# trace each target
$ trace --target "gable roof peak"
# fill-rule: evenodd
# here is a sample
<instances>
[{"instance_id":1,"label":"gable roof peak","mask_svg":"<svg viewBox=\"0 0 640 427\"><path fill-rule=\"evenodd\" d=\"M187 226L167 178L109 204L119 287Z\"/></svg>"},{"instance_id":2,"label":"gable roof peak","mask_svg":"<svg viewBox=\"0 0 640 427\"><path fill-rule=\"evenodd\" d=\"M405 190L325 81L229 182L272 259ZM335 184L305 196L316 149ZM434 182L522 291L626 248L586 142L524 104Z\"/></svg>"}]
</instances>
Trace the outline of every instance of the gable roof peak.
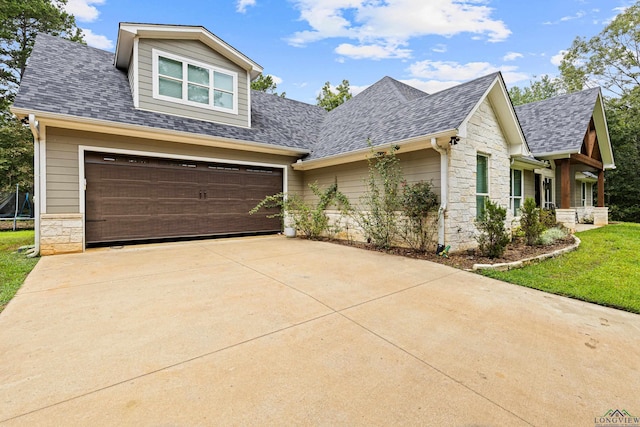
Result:
<instances>
[{"instance_id":1,"label":"gable roof peak","mask_svg":"<svg viewBox=\"0 0 640 427\"><path fill-rule=\"evenodd\" d=\"M217 36L203 26L160 24L153 24L121 22L119 27L115 53L115 67L121 69L128 69L135 38L140 37L164 39L172 39L195 40L199 41L249 72L252 80L262 73L263 67L258 64Z\"/></svg>"}]
</instances>

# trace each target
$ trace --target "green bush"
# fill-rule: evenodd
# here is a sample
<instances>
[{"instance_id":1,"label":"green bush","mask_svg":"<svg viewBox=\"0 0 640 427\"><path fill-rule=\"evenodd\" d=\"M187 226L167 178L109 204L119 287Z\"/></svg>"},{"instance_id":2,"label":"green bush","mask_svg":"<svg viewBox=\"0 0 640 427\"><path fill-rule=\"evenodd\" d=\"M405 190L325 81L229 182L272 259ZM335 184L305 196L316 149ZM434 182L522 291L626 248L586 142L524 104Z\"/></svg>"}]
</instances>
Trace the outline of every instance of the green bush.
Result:
<instances>
[{"instance_id":1,"label":"green bush","mask_svg":"<svg viewBox=\"0 0 640 427\"><path fill-rule=\"evenodd\" d=\"M540 221L540 211L537 207L534 198L526 198L523 206L521 210L521 218L520 220L521 228L525 236L526 244L530 246L535 245L544 229L544 227Z\"/></svg>"},{"instance_id":2,"label":"green bush","mask_svg":"<svg viewBox=\"0 0 640 427\"><path fill-rule=\"evenodd\" d=\"M541 234L537 242L538 244L546 246L550 245L554 243L558 240L564 239L567 235L565 231L560 228L555 227L546 230Z\"/></svg>"},{"instance_id":3,"label":"green bush","mask_svg":"<svg viewBox=\"0 0 640 427\"><path fill-rule=\"evenodd\" d=\"M343 213L350 209L350 204L347 197L337 189L337 184L333 184L323 191L319 187L316 182L308 185L314 195L318 197L318 201L314 206L304 201L299 195L285 195L283 192L268 196L257 204L249 213L252 215L263 209L279 208L278 212L266 216L270 218L279 217L286 223L282 225L293 227L298 230L306 237L312 239L316 239L329 232L334 233L337 226L330 227L329 219L325 212L328 207L332 205L337 205Z\"/></svg>"},{"instance_id":4,"label":"green bush","mask_svg":"<svg viewBox=\"0 0 640 427\"><path fill-rule=\"evenodd\" d=\"M508 234L505 229L506 209L488 199L487 198L484 211L479 219L475 221L477 229L481 232L476 238L479 245L479 249L482 254L491 258L496 258L502 256L510 239Z\"/></svg>"},{"instance_id":5,"label":"green bush","mask_svg":"<svg viewBox=\"0 0 640 427\"><path fill-rule=\"evenodd\" d=\"M406 220L404 225L400 230L400 234L402 238L411 248L424 252L427 250L427 246L432 243L435 232L434 222L432 221L431 214L437 211L439 205L437 196L434 192L431 183L422 181L410 184L403 180L402 185L401 205Z\"/></svg>"},{"instance_id":6,"label":"green bush","mask_svg":"<svg viewBox=\"0 0 640 427\"><path fill-rule=\"evenodd\" d=\"M545 209L540 210L540 221L544 228L545 229L554 228L557 224L555 210L553 209L549 209L545 208Z\"/></svg>"},{"instance_id":7,"label":"green bush","mask_svg":"<svg viewBox=\"0 0 640 427\"><path fill-rule=\"evenodd\" d=\"M353 218L369 241L377 248L387 249L391 247L399 235L400 227L398 212L402 209L400 186L402 179L402 174L398 159L396 155L397 147L391 146L388 152L374 152L372 147L369 162L369 173L366 183L369 190L360 198L360 209L352 211Z\"/></svg>"}]
</instances>

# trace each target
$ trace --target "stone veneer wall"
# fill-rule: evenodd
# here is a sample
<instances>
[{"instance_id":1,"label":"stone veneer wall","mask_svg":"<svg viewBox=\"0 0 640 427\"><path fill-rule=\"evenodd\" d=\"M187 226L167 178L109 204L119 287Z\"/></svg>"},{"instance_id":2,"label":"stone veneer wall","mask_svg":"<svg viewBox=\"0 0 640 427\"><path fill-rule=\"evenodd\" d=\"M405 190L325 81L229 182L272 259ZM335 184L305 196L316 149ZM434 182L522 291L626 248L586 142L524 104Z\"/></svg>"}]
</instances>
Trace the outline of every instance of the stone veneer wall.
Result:
<instances>
[{"instance_id":1,"label":"stone veneer wall","mask_svg":"<svg viewBox=\"0 0 640 427\"><path fill-rule=\"evenodd\" d=\"M83 242L83 214L42 214L40 218L40 255L50 255L66 253L82 252L84 247Z\"/></svg>"},{"instance_id":2,"label":"stone veneer wall","mask_svg":"<svg viewBox=\"0 0 640 427\"><path fill-rule=\"evenodd\" d=\"M449 151L449 184L448 205L445 217L445 241L447 245L451 245L451 252L459 251L478 247L475 239L477 232L474 221L476 216L476 186L477 154L484 154L489 156L489 194L491 200L508 209L510 201L510 158L508 145L489 100L485 100L467 123L467 137L461 139L457 145L451 147ZM506 224L509 228L514 215L508 210Z\"/></svg>"}]
</instances>

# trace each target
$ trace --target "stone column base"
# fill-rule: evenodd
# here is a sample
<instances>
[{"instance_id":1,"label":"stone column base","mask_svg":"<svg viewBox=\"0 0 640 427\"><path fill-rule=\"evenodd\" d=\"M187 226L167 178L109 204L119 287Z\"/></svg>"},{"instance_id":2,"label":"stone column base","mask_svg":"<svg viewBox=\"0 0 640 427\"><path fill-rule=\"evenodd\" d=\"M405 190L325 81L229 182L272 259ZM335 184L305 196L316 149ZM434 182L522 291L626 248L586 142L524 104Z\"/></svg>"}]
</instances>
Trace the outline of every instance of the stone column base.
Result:
<instances>
[{"instance_id":1,"label":"stone column base","mask_svg":"<svg viewBox=\"0 0 640 427\"><path fill-rule=\"evenodd\" d=\"M556 209L556 221L564 226L568 229L573 233L576 231L576 209Z\"/></svg>"},{"instance_id":2,"label":"stone column base","mask_svg":"<svg viewBox=\"0 0 640 427\"><path fill-rule=\"evenodd\" d=\"M84 243L83 214L42 214L40 217L40 256L51 255L66 253L82 252L84 249Z\"/></svg>"},{"instance_id":3,"label":"stone column base","mask_svg":"<svg viewBox=\"0 0 640 427\"><path fill-rule=\"evenodd\" d=\"M593 209L593 213L594 225L599 226L609 225L608 224L608 207L594 207Z\"/></svg>"}]
</instances>

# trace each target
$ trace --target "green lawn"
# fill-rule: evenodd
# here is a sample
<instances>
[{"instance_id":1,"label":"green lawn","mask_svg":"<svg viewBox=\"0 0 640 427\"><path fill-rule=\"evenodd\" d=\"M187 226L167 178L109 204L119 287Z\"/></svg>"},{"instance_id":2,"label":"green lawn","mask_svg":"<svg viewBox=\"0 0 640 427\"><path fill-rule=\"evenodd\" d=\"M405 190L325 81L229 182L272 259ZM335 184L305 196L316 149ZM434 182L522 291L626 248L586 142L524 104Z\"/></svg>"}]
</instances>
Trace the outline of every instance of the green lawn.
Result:
<instances>
[{"instance_id":1,"label":"green lawn","mask_svg":"<svg viewBox=\"0 0 640 427\"><path fill-rule=\"evenodd\" d=\"M484 275L505 281L549 292L620 309L640 314L640 224L621 223L575 234L583 241L577 250L568 254L533 265L518 269L503 272L485 271Z\"/></svg>"},{"instance_id":2,"label":"green lawn","mask_svg":"<svg viewBox=\"0 0 640 427\"><path fill-rule=\"evenodd\" d=\"M34 243L34 230L24 230L22 231L4 231L0 232L0 312L2 311L20 287L28 274L35 266L39 258L26 258L24 253L17 253L16 251L20 246L29 245Z\"/></svg>"}]
</instances>

